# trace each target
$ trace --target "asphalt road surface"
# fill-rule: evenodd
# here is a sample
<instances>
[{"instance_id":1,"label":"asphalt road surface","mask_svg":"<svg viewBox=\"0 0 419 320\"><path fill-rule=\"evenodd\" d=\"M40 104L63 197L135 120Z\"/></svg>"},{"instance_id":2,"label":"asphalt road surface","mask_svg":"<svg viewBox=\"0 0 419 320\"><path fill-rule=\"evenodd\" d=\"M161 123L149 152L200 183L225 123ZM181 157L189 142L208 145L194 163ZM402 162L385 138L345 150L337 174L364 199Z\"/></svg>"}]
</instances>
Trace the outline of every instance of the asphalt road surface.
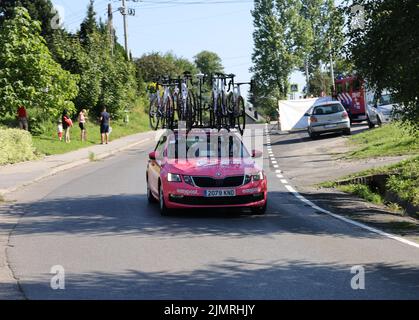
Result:
<instances>
[{"instance_id":1,"label":"asphalt road surface","mask_svg":"<svg viewBox=\"0 0 419 320\"><path fill-rule=\"evenodd\" d=\"M9 210L24 214L11 236L8 252L10 265L27 299L419 299L419 249L339 220L314 209L291 194L278 177L265 149L265 167L269 181L269 206L266 216L253 216L245 211L241 213L217 210L181 212L169 217L161 217L157 205L148 205L146 197L145 172L147 156L153 145L148 143L108 159L65 172L22 190L15 196L18 201ZM58 265L65 269L65 290L51 289L51 268ZM350 284L355 274L350 272L353 266L363 266L365 271L365 289L354 290Z\"/></svg>"}]
</instances>

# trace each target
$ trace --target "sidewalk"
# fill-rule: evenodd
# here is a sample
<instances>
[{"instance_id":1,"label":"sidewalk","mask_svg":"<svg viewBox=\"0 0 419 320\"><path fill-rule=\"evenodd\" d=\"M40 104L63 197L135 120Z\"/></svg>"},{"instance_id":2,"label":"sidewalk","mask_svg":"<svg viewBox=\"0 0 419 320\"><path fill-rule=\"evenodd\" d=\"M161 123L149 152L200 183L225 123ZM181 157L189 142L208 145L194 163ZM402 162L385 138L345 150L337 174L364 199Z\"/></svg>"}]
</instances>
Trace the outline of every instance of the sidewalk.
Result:
<instances>
[{"instance_id":1,"label":"sidewalk","mask_svg":"<svg viewBox=\"0 0 419 320\"><path fill-rule=\"evenodd\" d=\"M95 159L99 160L107 157L111 155L122 151L143 143L154 141L155 132L145 132L121 138L114 141L107 145L99 145L93 146L68 153L59 155L48 156L38 161L31 161L12 165L0 166L0 196L3 196L25 186L36 182L42 179L60 172L90 162L89 155L93 152Z\"/></svg>"}]
</instances>

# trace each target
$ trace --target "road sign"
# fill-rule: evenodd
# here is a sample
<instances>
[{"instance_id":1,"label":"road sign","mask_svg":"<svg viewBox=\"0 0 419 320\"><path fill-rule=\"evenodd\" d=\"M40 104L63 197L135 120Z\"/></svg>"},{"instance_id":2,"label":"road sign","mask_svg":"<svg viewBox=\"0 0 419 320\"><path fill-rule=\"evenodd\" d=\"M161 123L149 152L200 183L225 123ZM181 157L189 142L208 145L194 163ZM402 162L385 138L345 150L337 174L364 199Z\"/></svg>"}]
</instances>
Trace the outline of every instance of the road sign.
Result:
<instances>
[{"instance_id":1,"label":"road sign","mask_svg":"<svg viewBox=\"0 0 419 320\"><path fill-rule=\"evenodd\" d=\"M291 84L291 92L298 92L299 91L298 88L298 84Z\"/></svg>"}]
</instances>

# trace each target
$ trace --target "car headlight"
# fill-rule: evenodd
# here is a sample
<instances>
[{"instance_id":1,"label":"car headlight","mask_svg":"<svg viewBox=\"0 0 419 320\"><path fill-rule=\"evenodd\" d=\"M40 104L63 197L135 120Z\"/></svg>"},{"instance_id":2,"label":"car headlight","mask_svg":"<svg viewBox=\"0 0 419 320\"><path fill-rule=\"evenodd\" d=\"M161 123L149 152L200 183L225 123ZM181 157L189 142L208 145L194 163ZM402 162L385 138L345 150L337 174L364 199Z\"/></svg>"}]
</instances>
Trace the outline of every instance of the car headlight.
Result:
<instances>
[{"instance_id":1,"label":"car headlight","mask_svg":"<svg viewBox=\"0 0 419 320\"><path fill-rule=\"evenodd\" d=\"M259 181L264 179L264 175L262 171L258 172L257 174L253 175L252 176L252 180L255 181Z\"/></svg>"},{"instance_id":2,"label":"car headlight","mask_svg":"<svg viewBox=\"0 0 419 320\"><path fill-rule=\"evenodd\" d=\"M179 174L175 174L169 173L167 177L168 182L181 182L182 180L180 175Z\"/></svg>"}]
</instances>

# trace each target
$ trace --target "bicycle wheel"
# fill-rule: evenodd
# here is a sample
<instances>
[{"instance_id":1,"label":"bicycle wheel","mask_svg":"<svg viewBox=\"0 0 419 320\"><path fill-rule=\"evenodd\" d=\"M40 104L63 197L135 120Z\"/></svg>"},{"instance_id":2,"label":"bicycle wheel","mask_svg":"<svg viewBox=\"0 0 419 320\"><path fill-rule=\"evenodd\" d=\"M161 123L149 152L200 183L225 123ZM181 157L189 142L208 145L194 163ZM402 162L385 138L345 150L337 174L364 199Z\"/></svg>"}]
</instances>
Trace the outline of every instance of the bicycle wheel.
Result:
<instances>
[{"instance_id":1,"label":"bicycle wheel","mask_svg":"<svg viewBox=\"0 0 419 320\"><path fill-rule=\"evenodd\" d=\"M159 126L160 118L159 112L159 108L157 96L156 96L150 99L149 116L150 128L153 130L157 130Z\"/></svg>"},{"instance_id":2,"label":"bicycle wheel","mask_svg":"<svg viewBox=\"0 0 419 320\"><path fill-rule=\"evenodd\" d=\"M187 129L187 130L191 130L195 124L197 112L196 100L194 95L193 92L189 91L186 105L187 107L185 118Z\"/></svg>"},{"instance_id":3,"label":"bicycle wheel","mask_svg":"<svg viewBox=\"0 0 419 320\"><path fill-rule=\"evenodd\" d=\"M233 114L235 121L235 125L239 131L241 135L243 135L246 125L246 118L245 103L243 97L240 96L238 99L236 106L235 104L235 109L233 113Z\"/></svg>"},{"instance_id":4,"label":"bicycle wheel","mask_svg":"<svg viewBox=\"0 0 419 320\"><path fill-rule=\"evenodd\" d=\"M164 107L165 111L165 115L164 120L165 118L164 125L161 127L168 129L173 129L174 121L174 117L175 111L173 105L173 101L171 97L169 96L167 99L167 100Z\"/></svg>"}]
</instances>

